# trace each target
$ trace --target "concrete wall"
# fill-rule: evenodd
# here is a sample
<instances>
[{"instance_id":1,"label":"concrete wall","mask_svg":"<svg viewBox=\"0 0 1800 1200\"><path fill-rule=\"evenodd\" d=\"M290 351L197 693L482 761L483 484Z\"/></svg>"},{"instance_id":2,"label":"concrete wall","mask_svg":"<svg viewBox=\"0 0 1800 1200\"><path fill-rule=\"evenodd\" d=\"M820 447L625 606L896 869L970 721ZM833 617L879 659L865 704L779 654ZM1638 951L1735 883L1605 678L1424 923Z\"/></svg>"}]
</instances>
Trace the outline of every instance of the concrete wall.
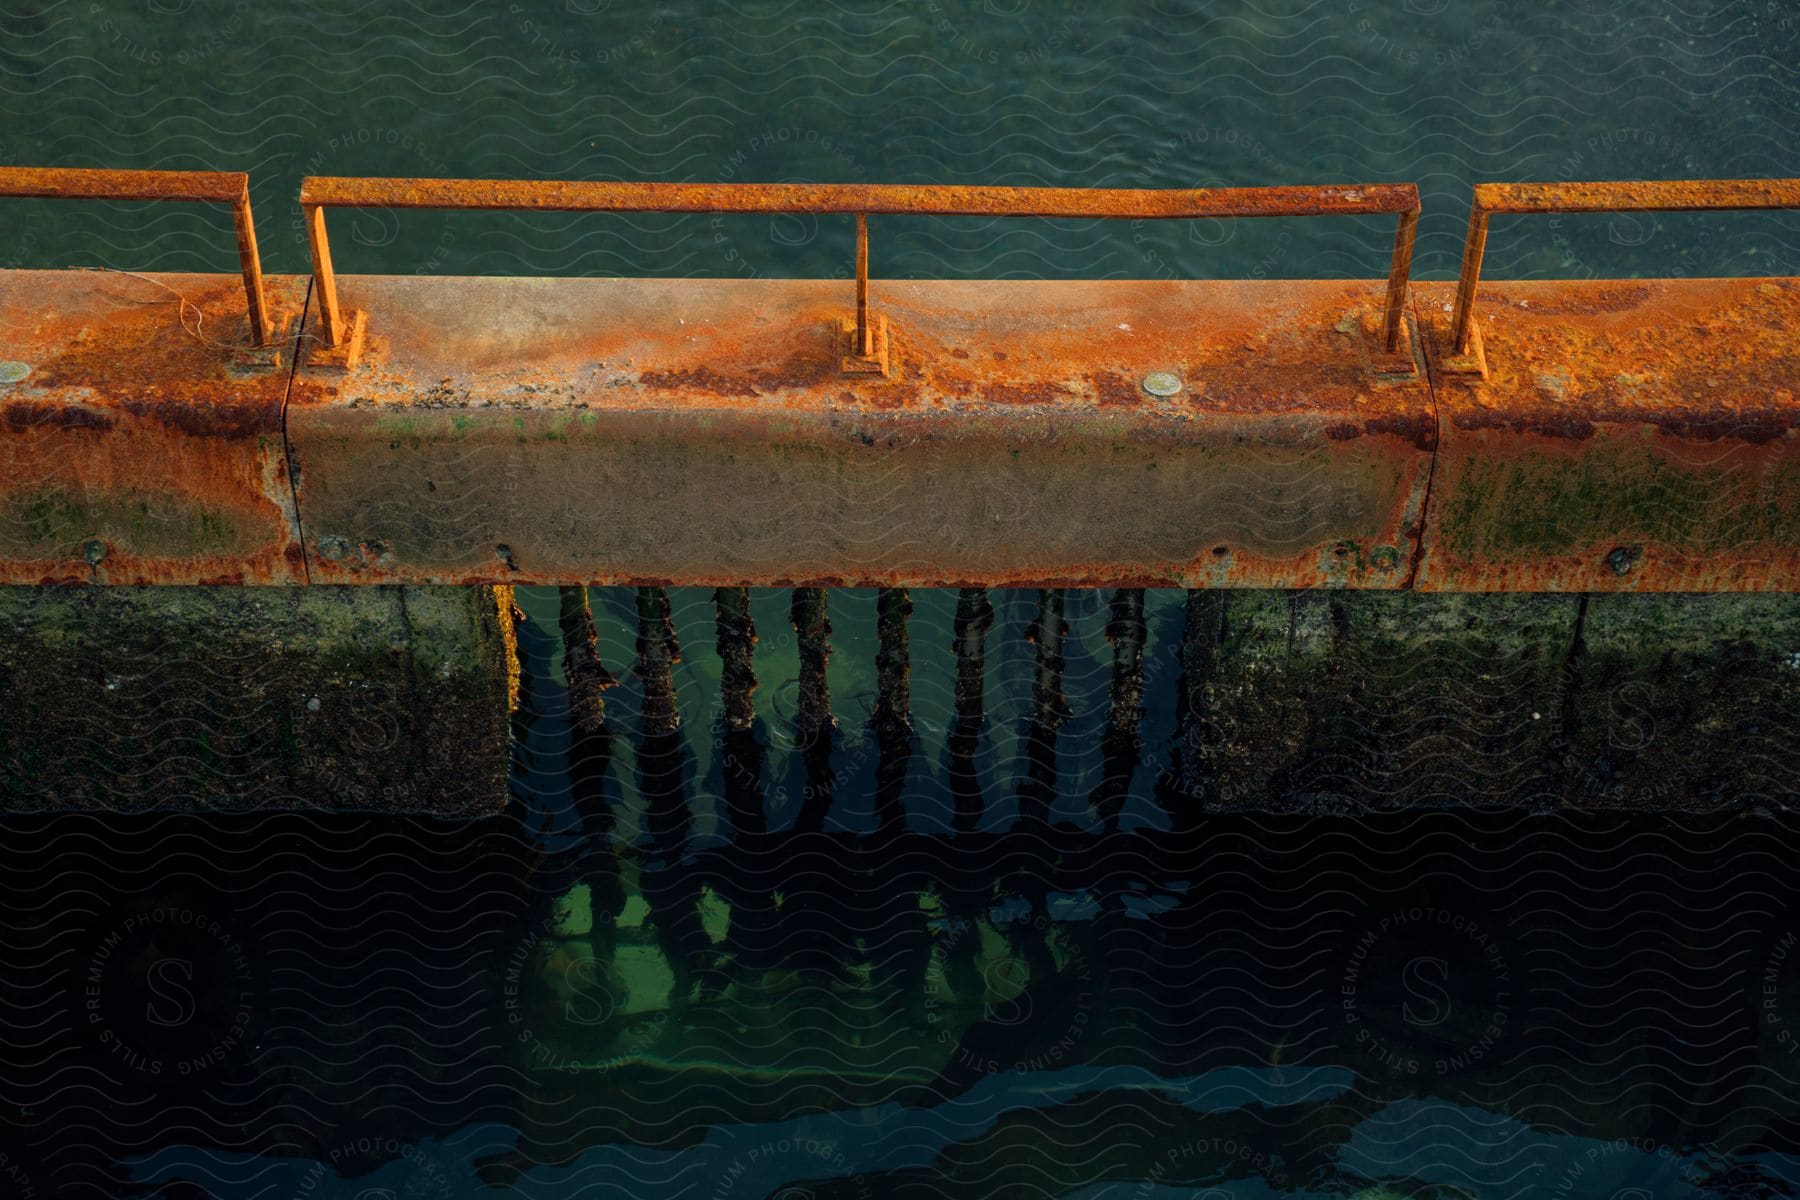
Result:
<instances>
[{"instance_id":1,"label":"concrete wall","mask_svg":"<svg viewBox=\"0 0 1800 1200\"><path fill-rule=\"evenodd\" d=\"M498 812L505 798L513 669L510 589L395 587L368 588L90 587L0 588L0 808L16 811L98 808L232 810L303 807L467 814Z\"/></svg>"}]
</instances>

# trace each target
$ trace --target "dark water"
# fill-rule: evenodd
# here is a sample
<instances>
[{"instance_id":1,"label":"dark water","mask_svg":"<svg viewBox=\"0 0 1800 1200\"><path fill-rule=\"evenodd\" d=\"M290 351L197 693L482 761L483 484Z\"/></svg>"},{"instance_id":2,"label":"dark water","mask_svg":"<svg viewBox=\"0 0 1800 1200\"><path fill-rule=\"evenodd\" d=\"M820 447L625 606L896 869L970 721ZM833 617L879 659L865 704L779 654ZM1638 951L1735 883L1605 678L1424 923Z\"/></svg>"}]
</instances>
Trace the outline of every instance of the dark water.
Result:
<instances>
[{"instance_id":1,"label":"dark water","mask_svg":"<svg viewBox=\"0 0 1800 1200\"><path fill-rule=\"evenodd\" d=\"M0 938L0 1193L25 1196L454 1197L1610 1197L1785 1196L1800 1190L1800 963L1795 826L1783 817L1420 816L1187 820L1159 784L1174 736L1180 596L1150 593L1142 752L1109 820L1092 802L1107 773L1108 595L1071 592L1060 757L1033 791L1033 593L996 593L973 804L953 773L956 595L915 592L913 713L904 775L874 732L876 596L834 592L829 683L839 732L821 771L797 733L799 653L784 593L756 594L759 723L752 743L722 742L712 594L674 591L670 616L685 653L672 678L685 733L664 737L634 660L635 598L596 591L611 733L572 752L554 592L525 593L528 689L513 811L473 825L359 816L12 818L0 833L0 883L11 918ZM1792 175L1800 90L1800 15L1790 3L1063 4L1046 0L653 7L614 0L389 6L75 2L6 7L0 49L0 157L9 162L250 170L267 266L304 269L293 195L306 173L771 181L864 180L1137 186L1415 180L1424 194L1418 274L1452 274L1473 180ZM367 213L334 217L346 272L845 275L847 220ZM879 276L1366 276L1382 273L1391 226L1378 220L1163 223L880 220L873 269ZM1800 273L1791 216L1637 216L1500 221L1488 248L1491 277ZM7 202L0 262L228 271L232 248L219 215L165 207Z\"/></svg>"}]
</instances>

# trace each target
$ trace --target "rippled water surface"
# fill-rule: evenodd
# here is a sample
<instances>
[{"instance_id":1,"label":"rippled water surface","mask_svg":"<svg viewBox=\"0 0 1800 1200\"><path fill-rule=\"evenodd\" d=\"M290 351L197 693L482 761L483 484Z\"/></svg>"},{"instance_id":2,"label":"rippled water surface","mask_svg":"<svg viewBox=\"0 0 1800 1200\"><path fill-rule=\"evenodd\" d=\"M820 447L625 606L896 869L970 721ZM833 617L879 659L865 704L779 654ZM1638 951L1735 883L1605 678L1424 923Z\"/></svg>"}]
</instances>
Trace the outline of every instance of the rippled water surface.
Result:
<instances>
[{"instance_id":1,"label":"rippled water surface","mask_svg":"<svg viewBox=\"0 0 1800 1200\"><path fill-rule=\"evenodd\" d=\"M25 1196L308 1197L1385 1197L1767 1197L1800 1188L1800 962L1795 828L1774 818L1431 816L1187 821L1170 788L1183 597L1151 592L1146 603L1145 721L1127 784L1105 802L1109 594L1069 593L1065 718L1047 776L1032 774L1035 592L994 592L982 745L961 791L952 752L957 594L914 594L914 739L901 768L874 732L876 596L834 591L830 683L838 730L819 761L796 734L798 650L785 593L756 593L760 722L750 742L721 740L712 593L671 591L681 736L650 730L633 595L595 591L611 731L575 787L554 591L522 592L527 682L513 812L472 825L362 816L10 818L2 834L0 1191ZM306 269L294 197L305 174L1130 186L1417 181L1424 198L1415 273L1451 276L1473 181L1800 174L1800 12L1787 0L1523 4L1497 0L1194 5L943 0L906 4L326 4L0 0L0 161L249 170L268 269ZM333 216L339 270L352 273L847 276L848 219L354 212ZM1389 220L1119 222L878 219L872 271L880 277L1378 277L1386 268ZM1800 273L1800 235L1791 216L1731 214L1498 220L1487 257L1492 278ZM223 218L183 207L6 201L0 264L229 271Z\"/></svg>"}]
</instances>

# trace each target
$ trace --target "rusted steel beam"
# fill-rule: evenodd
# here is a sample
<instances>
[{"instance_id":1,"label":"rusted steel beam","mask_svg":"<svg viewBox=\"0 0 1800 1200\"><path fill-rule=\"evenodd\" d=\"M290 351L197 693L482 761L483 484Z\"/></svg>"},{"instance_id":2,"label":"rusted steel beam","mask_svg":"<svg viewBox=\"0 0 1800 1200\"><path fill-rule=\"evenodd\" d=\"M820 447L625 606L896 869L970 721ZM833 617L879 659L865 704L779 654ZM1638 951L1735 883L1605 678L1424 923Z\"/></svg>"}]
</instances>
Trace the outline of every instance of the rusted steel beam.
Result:
<instances>
[{"instance_id":1,"label":"rusted steel beam","mask_svg":"<svg viewBox=\"0 0 1800 1200\"><path fill-rule=\"evenodd\" d=\"M245 293L249 344L260 348L272 345L277 332L268 307L255 235L246 174L241 172L210 172L0 167L0 196L19 198L97 199L124 201L171 201L223 203L231 207Z\"/></svg>"},{"instance_id":2,"label":"rusted steel beam","mask_svg":"<svg viewBox=\"0 0 1800 1200\"><path fill-rule=\"evenodd\" d=\"M303 211L309 239L309 251L320 316L320 336L326 346L335 347L345 342L345 320L337 296L336 278L331 261L323 209L309 205Z\"/></svg>"},{"instance_id":3,"label":"rusted steel beam","mask_svg":"<svg viewBox=\"0 0 1800 1200\"><path fill-rule=\"evenodd\" d=\"M352 367L361 355L360 310L345 313L338 295L322 210L333 206L480 210L753 213L846 213L856 215L856 311L852 360L843 364L847 373L888 375L883 331L871 324L868 305L867 218L871 213L1125 219L1396 214L1399 218L1382 321L1382 344L1390 357L1384 370L1411 370L1412 354L1401 346L1407 281L1420 202L1415 184L1336 185L1199 189L1115 189L853 184L752 184L532 181L306 177L299 198L306 219L322 320L323 362Z\"/></svg>"},{"instance_id":4,"label":"rusted steel beam","mask_svg":"<svg viewBox=\"0 0 1800 1200\"><path fill-rule=\"evenodd\" d=\"M1490 183L1475 186L1459 279L1452 335L1457 355L1477 354L1471 316L1484 254L1489 214L1563 214L1627 211L1684 211L1764 210L1800 208L1800 179L1751 179L1743 180L1628 181L1541 183Z\"/></svg>"},{"instance_id":5,"label":"rusted steel beam","mask_svg":"<svg viewBox=\"0 0 1800 1200\"><path fill-rule=\"evenodd\" d=\"M1488 375L1447 371L1452 284L1420 284L1415 289L1421 312L1426 312L1440 431L1416 588L1433 591L1790 591L1800 589L1800 279L1724 279L1486 283L1480 290L1489 345Z\"/></svg>"},{"instance_id":6,"label":"rusted steel beam","mask_svg":"<svg viewBox=\"0 0 1800 1200\"><path fill-rule=\"evenodd\" d=\"M847 381L838 372L837 285L830 281L344 278L348 301L386 314L368 363L352 372L302 365L295 373L287 425L317 580L800 586L1402 586L1410 569L1437 424L1423 376L1378 373L1382 299L1365 281L890 282L883 293L897 332L892 377Z\"/></svg>"},{"instance_id":7,"label":"rusted steel beam","mask_svg":"<svg viewBox=\"0 0 1800 1200\"><path fill-rule=\"evenodd\" d=\"M1400 342L1403 331L1403 315L1408 298L1409 277L1419 215L1418 211L1402 212L1398 220L1387 285L1382 337L1385 350L1392 355L1403 354Z\"/></svg>"},{"instance_id":8,"label":"rusted steel beam","mask_svg":"<svg viewBox=\"0 0 1800 1200\"><path fill-rule=\"evenodd\" d=\"M241 313L235 276L140 274L79 271L0 271L0 318L7 372L0 380L0 583L230 584L304 584L306 576L284 446L282 416L289 374L264 362L235 361L233 347L222 342ZM304 278L269 279L274 301L297 313L306 295Z\"/></svg>"}]
</instances>

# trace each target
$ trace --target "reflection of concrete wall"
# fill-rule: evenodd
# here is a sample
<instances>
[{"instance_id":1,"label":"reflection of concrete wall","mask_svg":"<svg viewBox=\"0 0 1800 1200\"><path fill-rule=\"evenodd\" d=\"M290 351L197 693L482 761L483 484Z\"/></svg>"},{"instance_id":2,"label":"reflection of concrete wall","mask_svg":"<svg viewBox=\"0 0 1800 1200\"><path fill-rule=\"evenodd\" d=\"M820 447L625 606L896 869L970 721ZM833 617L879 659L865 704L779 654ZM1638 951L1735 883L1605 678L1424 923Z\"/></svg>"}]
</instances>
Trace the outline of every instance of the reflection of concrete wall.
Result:
<instances>
[{"instance_id":1,"label":"reflection of concrete wall","mask_svg":"<svg viewBox=\"0 0 1800 1200\"><path fill-rule=\"evenodd\" d=\"M87 808L243 809L312 807L463 814L497 812L504 803L512 668L510 592L492 588L0 588L0 807L16 810Z\"/></svg>"}]
</instances>

